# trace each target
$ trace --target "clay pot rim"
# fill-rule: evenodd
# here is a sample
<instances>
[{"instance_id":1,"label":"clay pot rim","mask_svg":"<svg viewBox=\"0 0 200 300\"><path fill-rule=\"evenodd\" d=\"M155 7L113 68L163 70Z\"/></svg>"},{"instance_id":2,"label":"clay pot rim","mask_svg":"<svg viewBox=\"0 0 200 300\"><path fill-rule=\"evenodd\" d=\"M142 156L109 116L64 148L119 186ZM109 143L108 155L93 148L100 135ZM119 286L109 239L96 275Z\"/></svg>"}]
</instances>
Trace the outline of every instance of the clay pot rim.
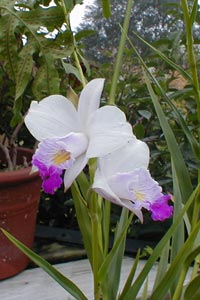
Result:
<instances>
[{"instance_id":1,"label":"clay pot rim","mask_svg":"<svg viewBox=\"0 0 200 300\"><path fill-rule=\"evenodd\" d=\"M8 170L0 171L0 186L7 184L17 183L21 181L27 181L32 180L35 176L35 178L38 177L38 172L31 173L32 167L33 166L28 166L30 167L23 167L17 170L9 171ZM30 155L33 154L33 150L28 148L20 147L19 146L18 151L22 153L26 153Z\"/></svg>"}]
</instances>

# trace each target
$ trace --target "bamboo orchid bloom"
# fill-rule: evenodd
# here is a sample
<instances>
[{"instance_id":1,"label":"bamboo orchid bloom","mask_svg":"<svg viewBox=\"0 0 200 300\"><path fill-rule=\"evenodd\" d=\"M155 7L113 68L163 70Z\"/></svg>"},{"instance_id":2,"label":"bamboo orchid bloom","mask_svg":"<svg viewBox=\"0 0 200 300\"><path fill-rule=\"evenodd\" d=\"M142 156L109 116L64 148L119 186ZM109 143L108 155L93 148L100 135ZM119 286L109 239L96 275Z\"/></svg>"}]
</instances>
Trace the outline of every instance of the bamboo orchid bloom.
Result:
<instances>
[{"instance_id":1,"label":"bamboo orchid bloom","mask_svg":"<svg viewBox=\"0 0 200 300\"><path fill-rule=\"evenodd\" d=\"M132 211L142 222L143 220L142 209L144 208L151 212L152 219L162 221L172 215L173 209L168 203L170 196L162 194L162 189L158 184L151 176L148 170L149 156L149 150L146 144L136 139L133 139L128 142L126 146L107 155L98 159L98 165L95 176L93 186L94 190L106 199L114 203L125 207Z\"/></svg>"},{"instance_id":2,"label":"bamboo orchid bloom","mask_svg":"<svg viewBox=\"0 0 200 300\"><path fill-rule=\"evenodd\" d=\"M29 111L25 118L25 124L33 136L40 142L37 150L33 157L33 170L38 170L43 180L43 188L48 192L53 193L61 184L61 171L65 169L64 180L65 189L69 188L73 181L83 169L87 163L89 158L103 156L123 146L133 135L131 126L126 120L124 113L116 107L112 106L106 106L99 108L101 95L104 83L104 79L94 79L87 84L81 92L77 109L74 106L68 99L60 95L54 95L47 97L39 102L32 101Z\"/></svg>"}]
</instances>

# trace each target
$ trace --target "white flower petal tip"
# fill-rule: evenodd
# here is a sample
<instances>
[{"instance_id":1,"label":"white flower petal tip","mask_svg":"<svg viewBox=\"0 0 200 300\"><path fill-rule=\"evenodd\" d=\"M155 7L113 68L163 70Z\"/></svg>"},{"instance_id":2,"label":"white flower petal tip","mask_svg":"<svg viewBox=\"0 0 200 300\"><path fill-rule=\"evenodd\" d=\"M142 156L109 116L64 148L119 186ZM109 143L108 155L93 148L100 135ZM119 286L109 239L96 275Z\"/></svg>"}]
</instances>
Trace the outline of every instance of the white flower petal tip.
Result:
<instances>
[{"instance_id":1,"label":"white flower petal tip","mask_svg":"<svg viewBox=\"0 0 200 300\"><path fill-rule=\"evenodd\" d=\"M100 79L94 79L92 80L85 86L80 95L78 105L78 113L81 120L83 126L86 126L86 124L90 115L99 108L100 104L100 100L104 85L104 81L106 81L102 78L98 78Z\"/></svg>"}]
</instances>

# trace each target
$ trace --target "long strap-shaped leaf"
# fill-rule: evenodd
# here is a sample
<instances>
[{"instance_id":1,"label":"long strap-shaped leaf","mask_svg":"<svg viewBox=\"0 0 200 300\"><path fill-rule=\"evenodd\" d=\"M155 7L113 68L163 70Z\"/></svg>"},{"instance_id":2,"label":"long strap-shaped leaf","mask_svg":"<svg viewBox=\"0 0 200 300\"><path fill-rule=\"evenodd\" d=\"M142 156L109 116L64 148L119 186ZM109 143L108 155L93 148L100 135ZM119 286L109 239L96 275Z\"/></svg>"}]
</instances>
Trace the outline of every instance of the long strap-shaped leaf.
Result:
<instances>
[{"instance_id":1,"label":"long strap-shaped leaf","mask_svg":"<svg viewBox=\"0 0 200 300\"><path fill-rule=\"evenodd\" d=\"M165 100L170 106L174 112L177 119L191 146L195 155L196 155L197 159L200 160L200 146L196 139L195 138L191 133L184 119L181 115L176 107L171 100L172 98L173 100L173 95L177 97L179 95L180 97L181 92L186 94L186 91L182 91L174 92L172 95L168 96L163 90L161 86L154 76L150 73L147 67L141 59L142 58L139 58L145 69L152 80L158 88L162 96ZM192 79L189 73L187 72L181 67L168 58L167 56L147 42L135 33L134 33L137 37L139 39L149 47L158 55L168 64L171 66L176 70L192 84ZM129 41L134 49L135 50L136 50L130 41L129 39ZM138 52L136 51L137 56Z\"/></svg>"},{"instance_id":2,"label":"long strap-shaped leaf","mask_svg":"<svg viewBox=\"0 0 200 300\"><path fill-rule=\"evenodd\" d=\"M137 50L129 39L128 40L138 57L143 67L144 71L144 75L149 92L157 114L162 129L173 161L175 170L177 174L178 178L179 186L181 192L182 198L182 202L185 203L191 194L193 189L190 176L184 160L181 152L177 144L176 139L171 128L168 123L157 96L152 88L151 83L147 75L148 74L158 87L161 90L154 76L149 72L148 68ZM193 143L192 136L191 134L191 143Z\"/></svg>"},{"instance_id":3,"label":"long strap-shaped leaf","mask_svg":"<svg viewBox=\"0 0 200 300\"><path fill-rule=\"evenodd\" d=\"M65 290L69 292L75 299L80 300L87 300L87 298L83 293L72 281L67 278L49 263L44 259L35 253L18 240L4 229L1 229L2 231L11 242L15 244L17 248L18 248L26 255L36 264L40 267L62 286Z\"/></svg>"},{"instance_id":4,"label":"long strap-shaped leaf","mask_svg":"<svg viewBox=\"0 0 200 300\"><path fill-rule=\"evenodd\" d=\"M162 52L146 41L135 32L133 32L136 37L150 48L159 56L169 65L179 72L183 77L191 83L192 83L192 78L189 73L185 71L182 67L178 65L170 59Z\"/></svg>"},{"instance_id":5,"label":"long strap-shaped leaf","mask_svg":"<svg viewBox=\"0 0 200 300\"><path fill-rule=\"evenodd\" d=\"M187 240L183 246L179 253L171 264L168 270L160 283L151 296L151 300L160 300L164 298L167 292L170 288L171 284L173 284L174 279L177 274L179 271L183 266L183 262L192 250L193 245L197 235L200 228L200 221L194 228L192 232L190 234Z\"/></svg>"},{"instance_id":6,"label":"long strap-shaped leaf","mask_svg":"<svg viewBox=\"0 0 200 300\"><path fill-rule=\"evenodd\" d=\"M180 213L174 222L174 224L172 225L164 236L156 246L153 252L147 261L143 269L133 284L128 290L124 298L120 298L120 300L126 300L135 299L141 287L152 267L156 261L160 256L164 248L173 234L177 228L184 215L190 206L192 204L198 193L199 192L200 184L198 184L198 185L190 197Z\"/></svg>"},{"instance_id":7,"label":"long strap-shaped leaf","mask_svg":"<svg viewBox=\"0 0 200 300\"><path fill-rule=\"evenodd\" d=\"M169 125L161 106L158 99L157 95L155 94L150 82L150 81L145 72L144 71L145 80L153 103L162 129L172 158L175 170L177 174L177 179L181 193L183 203L185 203L192 192L192 186L190 176L181 152L179 148L172 130L170 126Z\"/></svg>"}]
</instances>

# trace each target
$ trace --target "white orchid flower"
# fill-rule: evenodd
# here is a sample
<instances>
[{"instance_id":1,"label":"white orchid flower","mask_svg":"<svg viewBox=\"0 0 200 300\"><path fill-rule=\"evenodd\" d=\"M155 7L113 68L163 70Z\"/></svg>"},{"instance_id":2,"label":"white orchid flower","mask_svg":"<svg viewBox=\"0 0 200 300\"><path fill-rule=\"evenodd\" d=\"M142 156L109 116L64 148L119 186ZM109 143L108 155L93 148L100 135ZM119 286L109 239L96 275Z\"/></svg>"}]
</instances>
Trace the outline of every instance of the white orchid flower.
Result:
<instances>
[{"instance_id":1,"label":"white orchid flower","mask_svg":"<svg viewBox=\"0 0 200 300\"><path fill-rule=\"evenodd\" d=\"M162 194L162 189L158 184L151 176L148 170L149 156L149 150L147 144L134 138L129 140L126 146L107 155L98 159L98 165L93 184L93 189L103 197L108 200L114 203L125 207L132 211L142 222L143 220L142 207L152 212L151 216L153 220L158 220L162 221L172 215L173 209L168 203L170 196Z\"/></svg>"},{"instance_id":2,"label":"white orchid flower","mask_svg":"<svg viewBox=\"0 0 200 300\"><path fill-rule=\"evenodd\" d=\"M29 111L25 118L25 123L28 129L35 138L40 142L33 159L34 170L38 168L43 181L43 187L47 192L52 193L61 185L61 170L65 170L64 179L65 189L69 188L73 181L83 169L87 163L89 158L103 156L123 146L127 141L133 135L131 126L126 120L125 114L119 109L113 106L106 106L99 108L101 95L104 83L104 79L94 79L87 84L81 92L77 110L74 106L68 99L60 95L53 95L45 98L39 102L32 101Z\"/></svg>"}]
</instances>

